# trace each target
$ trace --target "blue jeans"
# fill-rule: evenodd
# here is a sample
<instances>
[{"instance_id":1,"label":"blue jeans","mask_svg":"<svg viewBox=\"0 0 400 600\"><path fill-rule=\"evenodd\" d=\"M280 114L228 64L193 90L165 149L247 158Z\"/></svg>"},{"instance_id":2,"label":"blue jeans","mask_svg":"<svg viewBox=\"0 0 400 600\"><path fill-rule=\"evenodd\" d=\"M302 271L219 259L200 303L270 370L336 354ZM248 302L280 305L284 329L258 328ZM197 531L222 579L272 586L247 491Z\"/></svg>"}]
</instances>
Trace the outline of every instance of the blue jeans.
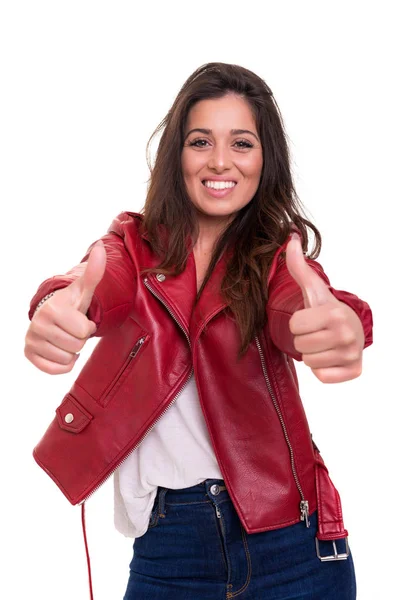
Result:
<instances>
[{"instance_id":1,"label":"blue jeans","mask_svg":"<svg viewBox=\"0 0 400 600\"><path fill-rule=\"evenodd\" d=\"M134 540L134 554L130 566L130 575L124 600L224 600L232 598L243 600L350 600L356 599L356 582L351 550L348 559L323 562L317 557L315 539L317 528L317 511L311 515L309 528L302 522L275 530L252 534L246 534L222 480L210 480L196 486L178 490L159 488L156 497L147 532ZM333 554L332 542L320 542L320 554L324 556ZM340 539L336 542L338 554L345 552L345 541Z\"/></svg>"}]
</instances>

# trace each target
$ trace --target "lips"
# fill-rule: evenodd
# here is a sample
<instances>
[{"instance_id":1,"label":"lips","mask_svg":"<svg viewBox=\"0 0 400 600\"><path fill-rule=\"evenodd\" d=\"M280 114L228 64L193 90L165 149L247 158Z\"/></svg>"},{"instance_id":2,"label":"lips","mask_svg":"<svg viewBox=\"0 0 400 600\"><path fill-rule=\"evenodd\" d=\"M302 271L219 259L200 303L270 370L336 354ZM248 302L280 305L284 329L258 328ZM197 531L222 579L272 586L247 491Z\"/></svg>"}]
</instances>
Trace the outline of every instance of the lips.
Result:
<instances>
[{"instance_id":1,"label":"lips","mask_svg":"<svg viewBox=\"0 0 400 600\"><path fill-rule=\"evenodd\" d=\"M235 188L238 183L233 180L222 180L208 179L203 181L202 182L203 186L207 194L215 198L223 198L231 193ZM220 189L207 186L205 184L207 181L228 182L228 181L234 183L234 185L227 187L220 188Z\"/></svg>"},{"instance_id":2,"label":"lips","mask_svg":"<svg viewBox=\"0 0 400 600\"><path fill-rule=\"evenodd\" d=\"M207 179L202 181L202 185L208 189L220 190L227 189L232 189L237 186L237 182L234 180L225 180Z\"/></svg>"},{"instance_id":3,"label":"lips","mask_svg":"<svg viewBox=\"0 0 400 600\"><path fill-rule=\"evenodd\" d=\"M237 180L233 179L220 179L211 177L203 180L202 179L202 184L204 185L206 181L215 182L232 182L236 184L237 184Z\"/></svg>"}]
</instances>

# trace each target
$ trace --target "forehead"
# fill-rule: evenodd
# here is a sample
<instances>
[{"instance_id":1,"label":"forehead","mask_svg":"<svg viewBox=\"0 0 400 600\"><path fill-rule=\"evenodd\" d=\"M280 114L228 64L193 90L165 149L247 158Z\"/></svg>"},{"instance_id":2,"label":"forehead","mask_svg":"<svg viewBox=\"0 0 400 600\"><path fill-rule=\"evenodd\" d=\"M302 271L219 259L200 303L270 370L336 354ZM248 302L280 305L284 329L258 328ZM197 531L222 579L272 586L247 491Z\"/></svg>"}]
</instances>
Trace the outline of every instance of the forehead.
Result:
<instances>
[{"instance_id":1,"label":"forehead","mask_svg":"<svg viewBox=\"0 0 400 600\"><path fill-rule=\"evenodd\" d=\"M201 100L194 105L189 112L186 125L186 131L197 127L211 129L215 132L233 129L256 129L256 125L253 113L246 99L236 95L230 94L220 98Z\"/></svg>"}]
</instances>

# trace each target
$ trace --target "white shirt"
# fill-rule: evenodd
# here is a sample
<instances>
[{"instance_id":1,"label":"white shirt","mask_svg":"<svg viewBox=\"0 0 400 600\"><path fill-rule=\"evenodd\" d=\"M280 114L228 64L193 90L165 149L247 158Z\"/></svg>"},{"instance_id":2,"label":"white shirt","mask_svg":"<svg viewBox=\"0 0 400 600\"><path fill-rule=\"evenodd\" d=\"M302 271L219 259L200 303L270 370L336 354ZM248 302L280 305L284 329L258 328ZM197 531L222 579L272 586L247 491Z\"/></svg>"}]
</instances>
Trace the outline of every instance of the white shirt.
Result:
<instances>
[{"instance_id":1,"label":"white shirt","mask_svg":"<svg viewBox=\"0 0 400 600\"><path fill-rule=\"evenodd\" d=\"M193 374L182 392L135 451L126 459L114 473L114 521L116 529L126 537L141 537L147 530L150 516L158 486L174 489L190 487L210 478L223 479L217 462L199 401L196 383Z\"/></svg>"}]
</instances>

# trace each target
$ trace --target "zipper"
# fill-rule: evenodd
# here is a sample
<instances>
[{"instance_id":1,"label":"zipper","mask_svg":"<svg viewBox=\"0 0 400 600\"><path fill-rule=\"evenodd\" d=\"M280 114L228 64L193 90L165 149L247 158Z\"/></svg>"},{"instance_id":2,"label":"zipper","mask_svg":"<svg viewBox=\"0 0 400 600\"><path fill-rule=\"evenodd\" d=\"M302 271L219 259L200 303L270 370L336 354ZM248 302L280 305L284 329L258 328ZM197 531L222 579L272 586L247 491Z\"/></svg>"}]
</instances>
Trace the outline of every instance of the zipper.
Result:
<instances>
[{"instance_id":1,"label":"zipper","mask_svg":"<svg viewBox=\"0 0 400 600\"><path fill-rule=\"evenodd\" d=\"M142 437L128 453L117 464L107 475L78 505L81 505L89 499L111 476L134 451L138 448L171 406L173 405L182 392L189 381L194 371L193 365L189 374L177 393L169 404L164 409L161 413L147 430ZM154 291L148 284L148 278L144 278L144 282L146 286L160 301L165 307L183 332L190 346L191 345L189 336L180 322L165 303ZM141 337L130 352L129 359L134 358L137 354L142 346L146 338L142 339Z\"/></svg>"},{"instance_id":2,"label":"zipper","mask_svg":"<svg viewBox=\"0 0 400 600\"><path fill-rule=\"evenodd\" d=\"M171 406L172 406L180 395L187 384L193 372L193 367L189 375L182 386L178 392L169 404L164 409L160 415L156 419L153 424L149 427L142 437L136 444L117 464L112 470L82 501L77 504L80 505L87 501L89 497L91 497L109 478L136 449L141 445L144 440Z\"/></svg>"},{"instance_id":3,"label":"zipper","mask_svg":"<svg viewBox=\"0 0 400 600\"><path fill-rule=\"evenodd\" d=\"M135 343L127 358L117 374L104 392L99 399L99 403L103 406L105 406L105 401L111 393L124 373L130 365L132 361L132 359L136 357L144 343L149 336L146 335L139 338Z\"/></svg>"},{"instance_id":4,"label":"zipper","mask_svg":"<svg viewBox=\"0 0 400 600\"><path fill-rule=\"evenodd\" d=\"M143 281L145 285L152 293L163 305L180 328L183 332L184 333L190 347L191 347L191 343L189 335L184 327L173 312L171 310L165 302L149 284L149 280L146 276Z\"/></svg>"},{"instance_id":5,"label":"zipper","mask_svg":"<svg viewBox=\"0 0 400 600\"><path fill-rule=\"evenodd\" d=\"M256 335L255 339L260 357L264 376L271 398L280 421L290 454L290 459L293 476L301 498L300 505L300 520L305 522L307 529L310 525L309 518L309 505L308 500L305 499L304 495L295 466L293 449L288 435L286 426L269 378L266 367L266 363L263 351L258 337Z\"/></svg>"},{"instance_id":6,"label":"zipper","mask_svg":"<svg viewBox=\"0 0 400 600\"><path fill-rule=\"evenodd\" d=\"M310 527L309 516L309 504L307 500L302 500L300 503L300 516L301 520L306 522L306 528Z\"/></svg>"},{"instance_id":7,"label":"zipper","mask_svg":"<svg viewBox=\"0 0 400 600\"><path fill-rule=\"evenodd\" d=\"M223 537L225 540L225 533L224 524L221 511L220 510L218 506L216 504L215 509L216 515L218 520Z\"/></svg>"},{"instance_id":8,"label":"zipper","mask_svg":"<svg viewBox=\"0 0 400 600\"><path fill-rule=\"evenodd\" d=\"M230 577L230 565L228 555L226 548L225 535L225 529L221 511L217 505L215 505L215 510L220 531L221 532L222 540L221 540L223 552L222 552L224 560L228 575L228 580Z\"/></svg>"},{"instance_id":9,"label":"zipper","mask_svg":"<svg viewBox=\"0 0 400 600\"><path fill-rule=\"evenodd\" d=\"M138 340L133 348L130 353L129 356L130 359L136 357L140 349L146 338L146 336L145 336L143 337L142 337Z\"/></svg>"}]
</instances>

